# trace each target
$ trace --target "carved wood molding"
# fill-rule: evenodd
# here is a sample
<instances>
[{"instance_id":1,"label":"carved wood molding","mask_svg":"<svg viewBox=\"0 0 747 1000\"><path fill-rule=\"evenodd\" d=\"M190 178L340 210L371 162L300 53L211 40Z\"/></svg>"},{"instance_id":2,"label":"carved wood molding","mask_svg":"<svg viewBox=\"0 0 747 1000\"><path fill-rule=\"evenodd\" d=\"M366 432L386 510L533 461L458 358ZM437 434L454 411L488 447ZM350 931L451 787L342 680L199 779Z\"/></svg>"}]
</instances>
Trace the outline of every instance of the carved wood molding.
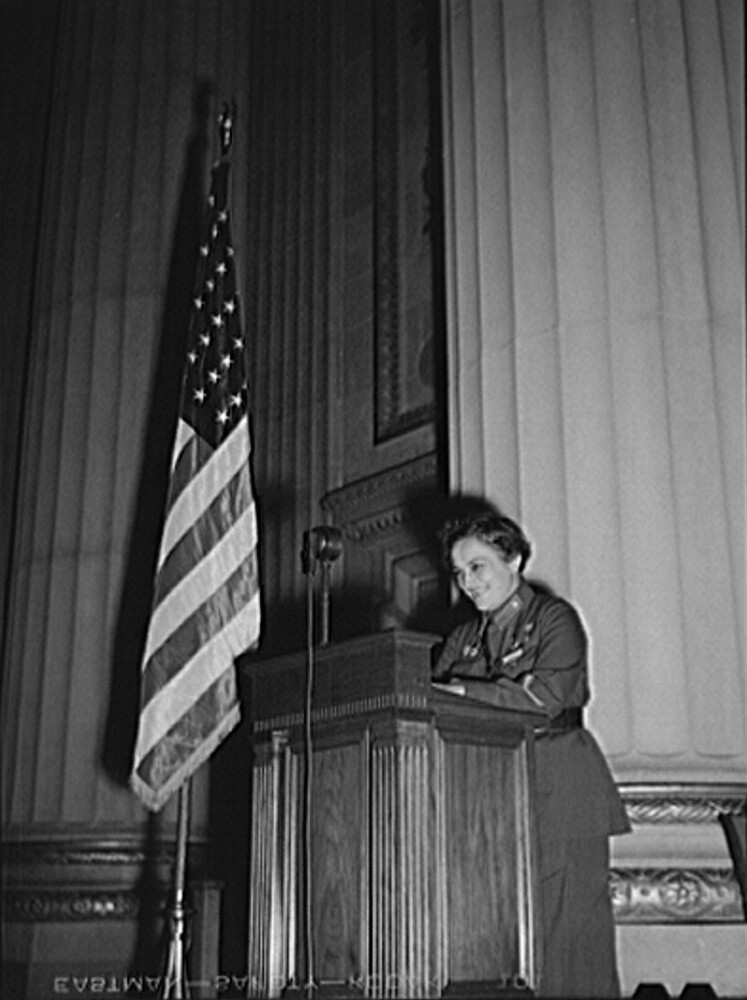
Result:
<instances>
[{"instance_id":1,"label":"carved wood molding","mask_svg":"<svg viewBox=\"0 0 747 1000\"><path fill-rule=\"evenodd\" d=\"M742 923L746 919L738 883L732 869L692 868L627 868L611 870L610 883L615 922L623 924L698 923Z\"/></svg>"},{"instance_id":2,"label":"carved wood molding","mask_svg":"<svg viewBox=\"0 0 747 1000\"><path fill-rule=\"evenodd\" d=\"M434 622L417 613L438 585L437 557L429 549L428 539L433 535L432 549L435 545L435 527L432 532L425 526L441 502L437 453L430 451L331 491L321 500L321 506L333 524L338 527L361 563L367 559L371 574L364 583L376 596L376 606L371 602L369 628L385 628L397 623L406 627L433 630Z\"/></svg>"},{"instance_id":3,"label":"carved wood molding","mask_svg":"<svg viewBox=\"0 0 747 1000\"><path fill-rule=\"evenodd\" d=\"M310 718L314 724L340 721L344 719L362 715L372 715L391 709L414 711L425 711L427 707L427 697L425 692L421 695L416 695L405 692L400 692L372 698L363 699L327 706L312 710ZM298 712L256 721L253 726L254 733L264 733L301 726L304 721L304 713Z\"/></svg>"},{"instance_id":4,"label":"carved wood molding","mask_svg":"<svg viewBox=\"0 0 747 1000\"><path fill-rule=\"evenodd\" d=\"M322 509L331 515L333 521L349 539L364 543L376 537L384 536L401 527L405 520L404 502L410 489L436 483L437 469L436 452L429 452L414 459L351 483L327 493L321 502Z\"/></svg>"}]
</instances>

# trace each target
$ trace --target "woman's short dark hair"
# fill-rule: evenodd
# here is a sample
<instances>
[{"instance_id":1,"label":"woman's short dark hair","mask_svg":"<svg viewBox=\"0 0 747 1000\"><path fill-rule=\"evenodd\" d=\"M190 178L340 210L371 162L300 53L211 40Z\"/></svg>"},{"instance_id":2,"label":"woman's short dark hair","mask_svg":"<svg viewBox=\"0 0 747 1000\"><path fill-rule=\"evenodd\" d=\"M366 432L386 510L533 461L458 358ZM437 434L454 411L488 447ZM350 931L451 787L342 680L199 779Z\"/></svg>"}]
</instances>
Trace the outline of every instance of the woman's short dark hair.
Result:
<instances>
[{"instance_id":1,"label":"woman's short dark hair","mask_svg":"<svg viewBox=\"0 0 747 1000\"><path fill-rule=\"evenodd\" d=\"M523 570L531 554L531 545L521 528L510 518L489 511L475 514L446 522L439 533L444 561L450 567L452 547L463 538L474 537L497 548L505 562L511 562L516 556L520 556L519 571Z\"/></svg>"}]
</instances>

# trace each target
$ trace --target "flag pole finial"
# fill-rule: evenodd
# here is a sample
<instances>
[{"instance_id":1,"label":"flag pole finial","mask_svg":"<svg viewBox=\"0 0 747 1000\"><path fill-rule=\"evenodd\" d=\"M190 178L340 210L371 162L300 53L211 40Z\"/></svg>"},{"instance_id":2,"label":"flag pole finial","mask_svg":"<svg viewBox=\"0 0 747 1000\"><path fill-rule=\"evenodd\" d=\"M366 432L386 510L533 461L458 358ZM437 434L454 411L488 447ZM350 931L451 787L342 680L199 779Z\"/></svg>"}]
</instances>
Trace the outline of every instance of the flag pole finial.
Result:
<instances>
[{"instance_id":1,"label":"flag pole finial","mask_svg":"<svg viewBox=\"0 0 747 1000\"><path fill-rule=\"evenodd\" d=\"M235 117L236 115L236 104L233 100L232 103L224 102L219 121L221 149L221 155L226 156L230 149L232 143Z\"/></svg>"}]
</instances>

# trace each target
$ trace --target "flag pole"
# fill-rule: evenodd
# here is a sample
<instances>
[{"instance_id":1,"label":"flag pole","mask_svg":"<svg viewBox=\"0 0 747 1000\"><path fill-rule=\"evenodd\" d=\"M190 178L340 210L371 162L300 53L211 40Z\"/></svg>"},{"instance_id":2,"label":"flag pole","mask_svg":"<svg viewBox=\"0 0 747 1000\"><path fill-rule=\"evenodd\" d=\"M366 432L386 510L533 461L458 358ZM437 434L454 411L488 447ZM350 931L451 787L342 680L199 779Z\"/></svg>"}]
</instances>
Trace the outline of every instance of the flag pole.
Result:
<instances>
[{"instance_id":1,"label":"flag pole","mask_svg":"<svg viewBox=\"0 0 747 1000\"><path fill-rule=\"evenodd\" d=\"M169 943L163 996L164 1000L186 1000L189 996L189 983L186 973L186 944L187 922L186 897L186 868L190 807L191 776L179 787L178 795L177 834L171 906L168 911L169 921ZM224 102L219 120L220 154L224 158L228 155L232 142L236 108L235 102Z\"/></svg>"},{"instance_id":2,"label":"flag pole","mask_svg":"<svg viewBox=\"0 0 747 1000\"><path fill-rule=\"evenodd\" d=\"M191 777L182 784L178 792L177 837L171 905L168 912L169 922L169 943L163 995L164 1000L184 1000L189 997L189 985L186 976L186 926L187 922L186 899L186 864L189 822Z\"/></svg>"}]
</instances>

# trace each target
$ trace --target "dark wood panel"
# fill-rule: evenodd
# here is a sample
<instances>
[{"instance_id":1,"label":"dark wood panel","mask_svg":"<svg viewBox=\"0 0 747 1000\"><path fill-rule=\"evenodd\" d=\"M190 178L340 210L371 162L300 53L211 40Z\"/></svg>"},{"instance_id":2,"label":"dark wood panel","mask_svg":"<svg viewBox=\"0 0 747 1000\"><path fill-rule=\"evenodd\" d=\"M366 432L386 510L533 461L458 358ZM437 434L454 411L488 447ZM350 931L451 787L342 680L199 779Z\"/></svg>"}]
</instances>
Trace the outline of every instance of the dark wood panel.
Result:
<instances>
[{"instance_id":1,"label":"dark wood panel","mask_svg":"<svg viewBox=\"0 0 747 1000\"><path fill-rule=\"evenodd\" d=\"M345 982L357 978L361 971L360 943L361 939L361 865L362 823L366 808L365 789L361 782L362 750L360 744L335 748L318 750L314 757L312 779L311 830L312 852L312 906L316 974L323 981Z\"/></svg>"},{"instance_id":2,"label":"dark wood panel","mask_svg":"<svg viewBox=\"0 0 747 1000\"><path fill-rule=\"evenodd\" d=\"M447 812L449 980L494 980L514 974L519 966L518 935L518 886L515 752L498 747L450 743L446 750L446 806Z\"/></svg>"}]
</instances>

